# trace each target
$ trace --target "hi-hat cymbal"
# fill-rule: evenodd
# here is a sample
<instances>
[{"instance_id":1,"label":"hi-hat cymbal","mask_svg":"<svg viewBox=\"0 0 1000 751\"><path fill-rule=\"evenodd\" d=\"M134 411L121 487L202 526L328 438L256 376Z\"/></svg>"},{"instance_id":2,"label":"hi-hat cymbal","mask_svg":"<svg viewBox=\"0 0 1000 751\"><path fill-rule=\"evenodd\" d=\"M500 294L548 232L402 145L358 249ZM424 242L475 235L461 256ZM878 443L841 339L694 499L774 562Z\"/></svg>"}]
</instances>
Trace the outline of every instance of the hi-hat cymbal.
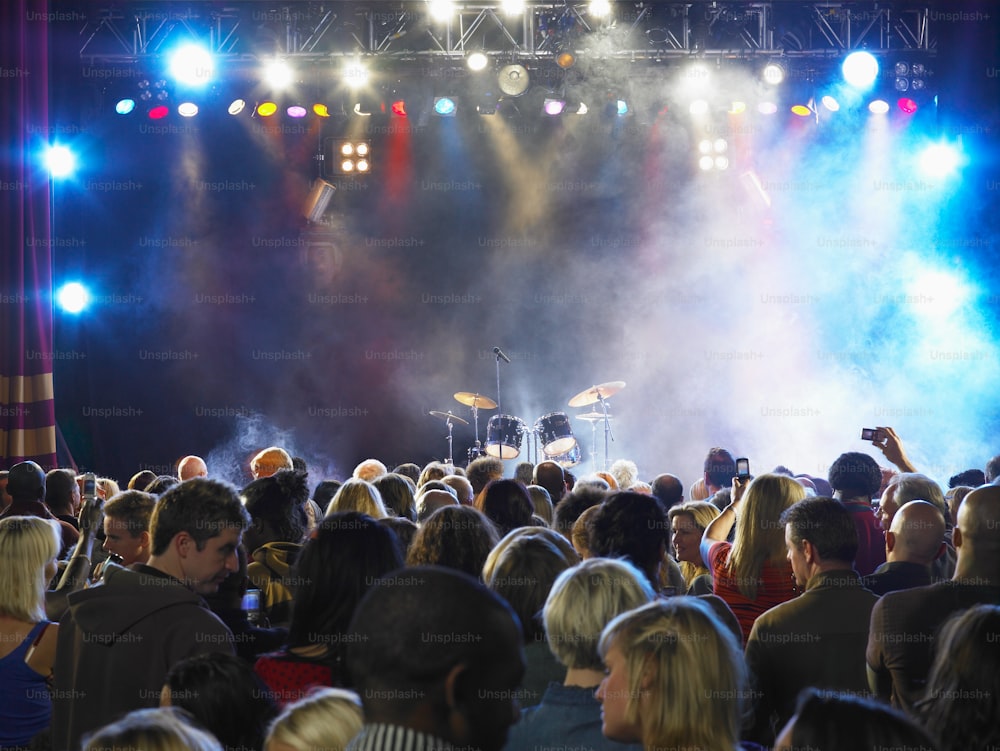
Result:
<instances>
[{"instance_id":1,"label":"hi-hat cymbal","mask_svg":"<svg viewBox=\"0 0 1000 751\"><path fill-rule=\"evenodd\" d=\"M468 421L449 412L435 411L430 411L428 414L432 416L447 420L451 420L464 425L469 425Z\"/></svg>"},{"instance_id":2,"label":"hi-hat cymbal","mask_svg":"<svg viewBox=\"0 0 1000 751\"><path fill-rule=\"evenodd\" d=\"M573 407L583 407L598 402L602 398L607 398L621 391L626 385L624 381L615 381L598 385L579 393L568 402L568 406Z\"/></svg>"},{"instance_id":3,"label":"hi-hat cymbal","mask_svg":"<svg viewBox=\"0 0 1000 751\"><path fill-rule=\"evenodd\" d=\"M454 398L459 402L467 406L487 410L496 409L497 403L487 397L471 392L459 392L454 394Z\"/></svg>"},{"instance_id":4,"label":"hi-hat cymbal","mask_svg":"<svg viewBox=\"0 0 1000 751\"><path fill-rule=\"evenodd\" d=\"M592 411L592 412L576 415L577 418L588 421L596 421L603 420L605 416L603 413ZM608 413L607 417L609 420L613 420L614 416Z\"/></svg>"}]
</instances>

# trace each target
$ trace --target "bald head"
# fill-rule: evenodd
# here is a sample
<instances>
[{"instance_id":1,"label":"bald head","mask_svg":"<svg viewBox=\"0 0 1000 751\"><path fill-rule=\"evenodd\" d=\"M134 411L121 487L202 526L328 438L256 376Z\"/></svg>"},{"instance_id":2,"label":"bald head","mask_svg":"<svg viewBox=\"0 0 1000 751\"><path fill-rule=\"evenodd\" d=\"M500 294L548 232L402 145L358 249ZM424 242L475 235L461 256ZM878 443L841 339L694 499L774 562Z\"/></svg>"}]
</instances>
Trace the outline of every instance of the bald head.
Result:
<instances>
[{"instance_id":1,"label":"bald head","mask_svg":"<svg viewBox=\"0 0 1000 751\"><path fill-rule=\"evenodd\" d=\"M208 473L206 463L200 456L190 455L181 459L178 463L177 471L179 479L182 481L197 477L206 477Z\"/></svg>"},{"instance_id":2,"label":"bald head","mask_svg":"<svg viewBox=\"0 0 1000 751\"><path fill-rule=\"evenodd\" d=\"M417 508L418 521L422 522L427 519L430 515L440 508L451 505L460 505L458 500L455 495L444 490L431 489L423 493L418 497L416 502Z\"/></svg>"},{"instance_id":3,"label":"bald head","mask_svg":"<svg viewBox=\"0 0 1000 751\"><path fill-rule=\"evenodd\" d=\"M902 505L893 517L887 539L887 558L891 561L903 561L928 565L941 553L945 532L945 522L940 510L930 503L922 500L915 500Z\"/></svg>"},{"instance_id":4,"label":"bald head","mask_svg":"<svg viewBox=\"0 0 1000 751\"><path fill-rule=\"evenodd\" d=\"M1000 485L986 485L975 489L966 496L959 509L958 523L953 532L953 540L958 556L954 580L972 577L997 584L997 573L1000 569Z\"/></svg>"}]
</instances>

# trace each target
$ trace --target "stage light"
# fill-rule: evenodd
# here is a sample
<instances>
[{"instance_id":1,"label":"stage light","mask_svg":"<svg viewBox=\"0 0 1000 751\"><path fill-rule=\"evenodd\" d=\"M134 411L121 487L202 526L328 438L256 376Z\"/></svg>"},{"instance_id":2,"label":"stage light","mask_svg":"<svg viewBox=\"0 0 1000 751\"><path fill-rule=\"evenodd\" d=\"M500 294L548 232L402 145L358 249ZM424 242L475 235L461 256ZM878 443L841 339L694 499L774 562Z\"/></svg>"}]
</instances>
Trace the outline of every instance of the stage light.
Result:
<instances>
[{"instance_id":1,"label":"stage light","mask_svg":"<svg viewBox=\"0 0 1000 751\"><path fill-rule=\"evenodd\" d=\"M356 168L359 173L365 173L369 171L370 167L369 162L365 159L359 159L356 163Z\"/></svg>"},{"instance_id":2,"label":"stage light","mask_svg":"<svg viewBox=\"0 0 1000 751\"><path fill-rule=\"evenodd\" d=\"M895 89L900 92L904 92L908 90L910 83L909 79L905 77L896 77L894 84Z\"/></svg>"},{"instance_id":3,"label":"stage light","mask_svg":"<svg viewBox=\"0 0 1000 751\"><path fill-rule=\"evenodd\" d=\"M806 117L811 116L812 112L808 106L800 104L796 104L791 107L791 112L797 116L802 117Z\"/></svg>"},{"instance_id":4,"label":"stage light","mask_svg":"<svg viewBox=\"0 0 1000 751\"><path fill-rule=\"evenodd\" d=\"M116 103L115 110L117 114L122 115L130 114L135 108L136 104L135 100L131 98L123 98Z\"/></svg>"},{"instance_id":5,"label":"stage light","mask_svg":"<svg viewBox=\"0 0 1000 751\"><path fill-rule=\"evenodd\" d=\"M455 4L453 0L429 0L428 9L430 16L437 21L448 21L452 16L455 10Z\"/></svg>"},{"instance_id":6,"label":"stage light","mask_svg":"<svg viewBox=\"0 0 1000 751\"><path fill-rule=\"evenodd\" d=\"M555 59L558 66L563 69L569 69L575 64L576 60L575 56L571 53L567 52L562 52Z\"/></svg>"},{"instance_id":7,"label":"stage light","mask_svg":"<svg viewBox=\"0 0 1000 751\"><path fill-rule=\"evenodd\" d=\"M300 105L292 105L287 108L286 113L289 117L297 119L302 118L306 116L307 112L306 108Z\"/></svg>"},{"instance_id":8,"label":"stage light","mask_svg":"<svg viewBox=\"0 0 1000 751\"><path fill-rule=\"evenodd\" d=\"M699 99L692 102L689 106L689 113L694 116L700 116L708 114L709 110L709 105L707 101L703 99Z\"/></svg>"},{"instance_id":9,"label":"stage light","mask_svg":"<svg viewBox=\"0 0 1000 751\"><path fill-rule=\"evenodd\" d=\"M868 108L871 113L880 115L888 113L890 106L885 100L880 99L876 99L869 104Z\"/></svg>"},{"instance_id":10,"label":"stage light","mask_svg":"<svg viewBox=\"0 0 1000 751\"><path fill-rule=\"evenodd\" d=\"M522 95L530 86L530 77L526 67L519 65L514 64L505 66L499 71L498 78L498 85L502 93L508 96L513 97Z\"/></svg>"},{"instance_id":11,"label":"stage light","mask_svg":"<svg viewBox=\"0 0 1000 751\"><path fill-rule=\"evenodd\" d=\"M746 110L747 107L746 102L740 101L733 101L730 109L728 114L736 115L743 114Z\"/></svg>"},{"instance_id":12,"label":"stage light","mask_svg":"<svg viewBox=\"0 0 1000 751\"><path fill-rule=\"evenodd\" d=\"M190 43L181 46L170 55L169 70L171 75L176 82L190 86L198 86L206 84L211 80L214 69L214 62L210 53L206 49L196 44Z\"/></svg>"},{"instance_id":13,"label":"stage light","mask_svg":"<svg viewBox=\"0 0 1000 751\"><path fill-rule=\"evenodd\" d=\"M621 99L617 99L616 104L616 114L619 116L625 116L629 114L630 110L629 106L626 100Z\"/></svg>"},{"instance_id":14,"label":"stage light","mask_svg":"<svg viewBox=\"0 0 1000 751\"><path fill-rule=\"evenodd\" d=\"M524 12L526 5L525 0L502 0L501 7L503 13L510 16L522 14Z\"/></svg>"},{"instance_id":15,"label":"stage light","mask_svg":"<svg viewBox=\"0 0 1000 751\"><path fill-rule=\"evenodd\" d=\"M914 63L911 67L911 75L921 77L925 75L926 71L925 65L921 63Z\"/></svg>"},{"instance_id":16,"label":"stage light","mask_svg":"<svg viewBox=\"0 0 1000 751\"><path fill-rule=\"evenodd\" d=\"M467 58L466 63L468 68L473 71L482 71L489 65L489 59L487 55L481 52L473 52Z\"/></svg>"},{"instance_id":17,"label":"stage light","mask_svg":"<svg viewBox=\"0 0 1000 751\"><path fill-rule=\"evenodd\" d=\"M714 162L714 167L718 170L724 170L728 169L729 165L729 159L725 156L721 155L715 157Z\"/></svg>"},{"instance_id":18,"label":"stage light","mask_svg":"<svg viewBox=\"0 0 1000 751\"><path fill-rule=\"evenodd\" d=\"M913 91L920 91L926 89L926 83L921 79L911 79L911 87Z\"/></svg>"},{"instance_id":19,"label":"stage light","mask_svg":"<svg viewBox=\"0 0 1000 751\"><path fill-rule=\"evenodd\" d=\"M88 305L90 301L90 296L88 290L80 282L69 282L60 287L57 293L57 301L61 309L66 312L72 314L78 314L84 310Z\"/></svg>"},{"instance_id":20,"label":"stage light","mask_svg":"<svg viewBox=\"0 0 1000 751\"><path fill-rule=\"evenodd\" d=\"M167 117L169 113L169 108L164 105L157 105L149 110L148 115L150 119L157 120Z\"/></svg>"},{"instance_id":21,"label":"stage light","mask_svg":"<svg viewBox=\"0 0 1000 751\"><path fill-rule=\"evenodd\" d=\"M605 18L611 15L611 4L609 0L591 0L588 7L588 11L591 16L595 18Z\"/></svg>"},{"instance_id":22,"label":"stage light","mask_svg":"<svg viewBox=\"0 0 1000 751\"><path fill-rule=\"evenodd\" d=\"M685 88L701 91L711 80L711 72L706 64L699 62L688 64L682 71L682 82Z\"/></svg>"},{"instance_id":23,"label":"stage light","mask_svg":"<svg viewBox=\"0 0 1000 751\"><path fill-rule=\"evenodd\" d=\"M842 71L845 81L852 86L859 89L868 89L873 85L878 76L879 68L878 62L874 56L867 52L861 51L852 53L846 57L842 65Z\"/></svg>"},{"instance_id":24,"label":"stage light","mask_svg":"<svg viewBox=\"0 0 1000 751\"><path fill-rule=\"evenodd\" d=\"M228 108L228 114L235 116L241 113L245 109L246 105L246 100L239 98L233 100L230 104Z\"/></svg>"},{"instance_id":25,"label":"stage light","mask_svg":"<svg viewBox=\"0 0 1000 751\"><path fill-rule=\"evenodd\" d=\"M698 149L701 154L707 154L711 153L712 147L711 141L707 139L702 139L698 145Z\"/></svg>"},{"instance_id":26,"label":"stage light","mask_svg":"<svg viewBox=\"0 0 1000 751\"><path fill-rule=\"evenodd\" d=\"M933 178L945 178L956 172L961 163L961 156L959 151L948 143L938 143L927 147L922 151L919 157L920 170L927 176Z\"/></svg>"},{"instance_id":27,"label":"stage light","mask_svg":"<svg viewBox=\"0 0 1000 751\"><path fill-rule=\"evenodd\" d=\"M52 177L56 178L60 178L68 176L75 170L76 162L75 157L68 147L62 145L54 144L46 149L43 159L46 168Z\"/></svg>"},{"instance_id":28,"label":"stage light","mask_svg":"<svg viewBox=\"0 0 1000 751\"><path fill-rule=\"evenodd\" d=\"M436 114L443 117L450 117L455 115L457 107L455 100L449 97L435 97L434 104L433 108L435 113Z\"/></svg>"},{"instance_id":29,"label":"stage light","mask_svg":"<svg viewBox=\"0 0 1000 751\"><path fill-rule=\"evenodd\" d=\"M266 117L274 115L277 110L277 105L273 102L268 101L258 104L256 112L259 116Z\"/></svg>"},{"instance_id":30,"label":"stage light","mask_svg":"<svg viewBox=\"0 0 1000 751\"><path fill-rule=\"evenodd\" d=\"M401 117L407 117L406 104L404 100L397 100L391 103L391 112L395 115Z\"/></svg>"},{"instance_id":31,"label":"stage light","mask_svg":"<svg viewBox=\"0 0 1000 751\"><path fill-rule=\"evenodd\" d=\"M717 138L712 145L716 153L721 154L727 151L728 147L728 142L723 138Z\"/></svg>"},{"instance_id":32,"label":"stage light","mask_svg":"<svg viewBox=\"0 0 1000 751\"><path fill-rule=\"evenodd\" d=\"M366 142L345 141L339 143L337 150L337 165L341 174L368 173L371 167L370 145Z\"/></svg>"},{"instance_id":33,"label":"stage light","mask_svg":"<svg viewBox=\"0 0 1000 751\"><path fill-rule=\"evenodd\" d=\"M562 100L551 98L547 98L544 100L543 107L544 111L547 115L554 116L560 115L563 111L565 107L565 102Z\"/></svg>"},{"instance_id":34,"label":"stage light","mask_svg":"<svg viewBox=\"0 0 1000 751\"><path fill-rule=\"evenodd\" d=\"M911 115L917 112L918 106L914 100L907 98L900 98L897 103L900 110L906 114Z\"/></svg>"},{"instance_id":35,"label":"stage light","mask_svg":"<svg viewBox=\"0 0 1000 751\"><path fill-rule=\"evenodd\" d=\"M589 110L587 106L584 102L581 102L577 110L576 114L581 115L588 114Z\"/></svg>"},{"instance_id":36,"label":"stage light","mask_svg":"<svg viewBox=\"0 0 1000 751\"><path fill-rule=\"evenodd\" d=\"M320 117L324 117L325 118L330 117L329 109L328 109L327 105L321 103L317 103L312 106L313 113Z\"/></svg>"},{"instance_id":37,"label":"stage light","mask_svg":"<svg viewBox=\"0 0 1000 751\"><path fill-rule=\"evenodd\" d=\"M369 70L359 61L352 61L345 65L342 74L342 78L344 82L348 87L353 89L360 88L368 84L369 76Z\"/></svg>"},{"instance_id":38,"label":"stage light","mask_svg":"<svg viewBox=\"0 0 1000 751\"><path fill-rule=\"evenodd\" d=\"M262 70L262 79L265 84L272 89L283 90L292 84L294 79L294 71L287 61L283 60L271 60L265 64Z\"/></svg>"},{"instance_id":39,"label":"stage light","mask_svg":"<svg viewBox=\"0 0 1000 751\"><path fill-rule=\"evenodd\" d=\"M828 110L832 112L837 112L840 108L840 104L834 97L829 95L826 95L821 98L822 105Z\"/></svg>"},{"instance_id":40,"label":"stage light","mask_svg":"<svg viewBox=\"0 0 1000 751\"><path fill-rule=\"evenodd\" d=\"M896 62L894 68L896 76L908 76L910 69L908 64L904 62Z\"/></svg>"},{"instance_id":41,"label":"stage light","mask_svg":"<svg viewBox=\"0 0 1000 751\"><path fill-rule=\"evenodd\" d=\"M785 75L785 71L783 67L776 63L769 63L763 68L762 76L765 83L774 86L780 85L784 81Z\"/></svg>"},{"instance_id":42,"label":"stage light","mask_svg":"<svg viewBox=\"0 0 1000 751\"><path fill-rule=\"evenodd\" d=\"M189 118L197 115L199 111L198 105L192 102L183 102L178 107L178 113L180 116Z\"/></svg>"},{"instance_id":43,"label":"stage light","mask_svg":"<svg viewBox=\"0 0 1000 751\"><path fill-rule=\"evenodd\" d=\"M776 114L777 110L777 106L774 102L766 101L758 104L758 113L765 115L772 115Z\"/></svg>"},{"instance_id":44,"label":"stage light","mask_svg":"<svg viewBox=\"0 0 1000 751\"><path fill-rule=\"evenodd\" d=\"M303 210L303 216L310 222L320 222L336 190L336 186L320 178L316 178L313 184Z\"/></svg>"},{"instance_id":45,"label":"stage light","mask_svg":"<svg viewBox=\"0 0 1000 751\"><path fill-rule=\"evenodd\" d=\"M712 156L708 155L705 155L700 158L698 163L701 170L707 171L712 169L714 165L714 160Z\"/></svg>"}]
</instances>

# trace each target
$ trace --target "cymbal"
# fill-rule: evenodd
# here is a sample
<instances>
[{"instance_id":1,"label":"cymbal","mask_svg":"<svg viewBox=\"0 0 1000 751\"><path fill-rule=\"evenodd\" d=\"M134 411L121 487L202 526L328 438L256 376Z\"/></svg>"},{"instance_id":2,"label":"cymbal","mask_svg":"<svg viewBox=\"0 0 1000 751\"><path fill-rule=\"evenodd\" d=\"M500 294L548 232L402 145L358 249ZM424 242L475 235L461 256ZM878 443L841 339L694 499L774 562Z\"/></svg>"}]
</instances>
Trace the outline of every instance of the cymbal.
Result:
<instances>
[{"instance_id":1,"label":"cymbal","mask_svg":"<svg viewBox=\"0 0 1000 751\"><path fill-rule=\"evenodd\" d=\"M596 421L603 420L605 416L604 413L593 411L592 412L576 415L577 418L588 421ZM615 416L608 414L607 416L609 420L613 420Z\"/></svg>"},{"instance_id":2,"label":"cymbal","mask_svg":"<svg viewBox=\"0 0 1000 751\"><path fill-rule=\"evenodd\" d=\"M624 381L614 381L598 385L579 393L568 402L568 406L573 407L583 407L598 402L602 398L607 398L621 391L626 385Z\"/></svg>"},{"instance_id":3,"label":"cymbal","mask_svg":"<svg viewBox=\"0 0 1000 751\"><path fill-rule=\"evenodd\" d=\"M447 420L451 420L459 424L468 425L468 421L449 412L435 411L430 411L428 414L432 416Z\"/></svg>"},{"instance_id":4,"label":"cymbal","mask_svg":"<svg viewBox=\"0 0 1000 751\"><path fill-rule=\"evenodd\" d=\"M456 400L464 405L480 409L491 410L497 408L497 403L487 397L479 395L478 393L466 392L458 392L453 395Z\"/></svg>"}]
</instances>

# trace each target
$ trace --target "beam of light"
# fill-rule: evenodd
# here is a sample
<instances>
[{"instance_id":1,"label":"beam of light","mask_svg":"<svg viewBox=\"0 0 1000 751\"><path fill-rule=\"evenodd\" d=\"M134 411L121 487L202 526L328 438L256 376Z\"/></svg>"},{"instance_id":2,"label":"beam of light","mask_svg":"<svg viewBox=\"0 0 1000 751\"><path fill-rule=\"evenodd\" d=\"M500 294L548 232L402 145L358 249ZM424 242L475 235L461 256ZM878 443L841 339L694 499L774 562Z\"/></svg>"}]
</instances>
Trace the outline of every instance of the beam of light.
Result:
<instances>
[{"instance_id":1,"label":"beam of light","mask_svg":"<svg viewBox=\"0 0 1000 751\"><path fill-rule=\"evenodd\" d=\"M294 79L294 71L287 61L283 60L272 60L265 64L262 70L262 80L268 87L278 90L282 90L291 85Z\"/></svg>"},{"instance_id":2,"label":"beam of light","mask_svg":"<svg viewBox=\"0 0 1000 751\"><path fill-rule=\"evenodd\" d=\"M73 281L65 284L57 291L57 301L61 309L66 312L75 315L81 313L88 305L90 301L90 295L87 289L81 283Z\"/></svg>"},{"instance_id":3,"label":"beam of light","mask_svg":"<svg viewBox=\"0 0 1000 751\"><path fill-rule=\"evenodd\" d=\"M929 178L944 178L949 177L956 173L961 165L962 159L960 151L952 145L945 143L937 143L924 148L920 154L918 161L921 172Z\"/></svg>"},{"instance_id":4,"label":"beam of light","mask_svg":"<svg viewBox=\"0 0 1000 751\"><path fill-rule=\"evenodd\" d=\"M369 70L359 61L352 61L345 65L342 74L343 82L350 88L355 89L363 87L369 82Z\"/></svg>"},{"instance_id":5,"label":"beam of light","mask_svg":"<svg viewBox=\"0 0 1000 751\"><path fill-rule=\"evenodd\" d=\"M171 55L169 59L169 71L172 78L178 83L190 86L200 86L206 84L212 79L214 72L214 61L212 55L204 48L197 44L189 43L177 48Z\"/></svg>"},{"instance_id":6,"label":"beam of light","mask_svg":"<svg viewBox=\"0 0 1000 751\"><path fill-rule=\"evenodd\" d=\"M875 57L868 52L861 51L852 53L846 57L842 65L842 71L845 81L853 87L864 90L870 88L878 77L879 65Z\"/></svg>"},{"instance_id":7,"label":"beam of light","mask_svg":"<svg viewBox=\"0 0 1000 751\"><path fill-rule=\"evenodd\" d=\"M76 158L70 149L64 145L54 144L46 149L43 158L45 167L52 177L57 178L62 178L71 175L75 169L76 165Z\"/></svg>"}]
</instances>

